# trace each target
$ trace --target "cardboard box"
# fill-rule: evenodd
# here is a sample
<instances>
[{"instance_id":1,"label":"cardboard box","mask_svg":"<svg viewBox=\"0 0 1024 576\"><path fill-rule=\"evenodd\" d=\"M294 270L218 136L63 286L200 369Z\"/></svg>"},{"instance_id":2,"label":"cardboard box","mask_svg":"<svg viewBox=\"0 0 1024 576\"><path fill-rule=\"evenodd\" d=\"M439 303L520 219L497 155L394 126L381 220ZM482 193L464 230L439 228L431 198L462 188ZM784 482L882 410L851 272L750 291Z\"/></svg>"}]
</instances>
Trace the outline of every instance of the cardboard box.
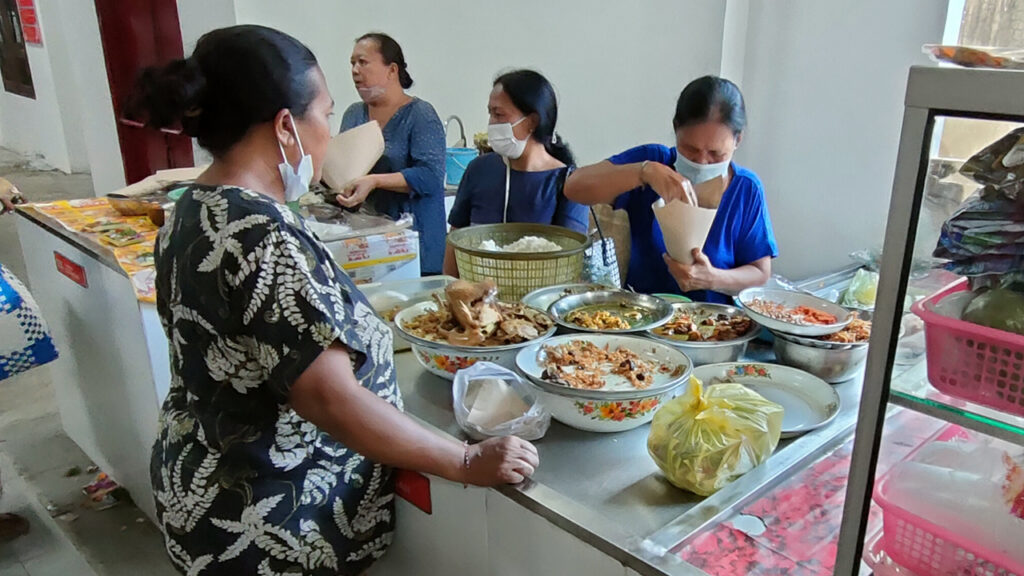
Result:
<instances>
[{"instance_id":1,"label":"cardboard box","mask_svg":"<svg viewBox=\"0 0 1024 576\"><path fill-rule=\"evenodd\" d=\"M327 243L326 246L340 267L345 270L357 284L415 278L419 277L419 240L417 231L407 229L398 232L358 237Z\"/></svg>"}]
</instances>

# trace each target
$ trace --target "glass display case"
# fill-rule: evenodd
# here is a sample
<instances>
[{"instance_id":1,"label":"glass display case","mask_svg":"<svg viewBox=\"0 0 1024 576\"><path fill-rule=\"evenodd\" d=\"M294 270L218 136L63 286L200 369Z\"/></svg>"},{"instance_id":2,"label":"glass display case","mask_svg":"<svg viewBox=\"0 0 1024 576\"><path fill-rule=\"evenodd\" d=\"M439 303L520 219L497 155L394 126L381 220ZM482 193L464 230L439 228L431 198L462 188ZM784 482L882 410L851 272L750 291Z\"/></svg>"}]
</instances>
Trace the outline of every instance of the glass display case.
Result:
<instances>
[{"instance_id":1,"label":"glass display case","mask_svg":"<svg viewBox=\"0 0 1024 576\"><path fill-rule=\"evenodd\" d=\"M1024 72L918 67L910 70L899 152L887 224L871 340L855 436L849 448L849 467L834 573L1024 575L1020 540L1006 542L1024 526L1024 471L1020 471L1024 443L1024 336L962 320L966 304L977 295L977 280L960 277L967 269L946 270L932 258L944 222L955 214L965 200L1012 211L1002 219L978 209L966 229L992 232L971 257L989 272L989 281L1024 273L1024 192L1014 201L996 187L977 197L981 185L956 173L965 158L946 157L952 148L942 140L943 125L955 122L959 132L1002 135L1016 123L1024 123ZM988 164L987 168L1013 175L1017 150ZM949 228L946 237L962 242L975 232Z\"/></svg>"}]
</instances>

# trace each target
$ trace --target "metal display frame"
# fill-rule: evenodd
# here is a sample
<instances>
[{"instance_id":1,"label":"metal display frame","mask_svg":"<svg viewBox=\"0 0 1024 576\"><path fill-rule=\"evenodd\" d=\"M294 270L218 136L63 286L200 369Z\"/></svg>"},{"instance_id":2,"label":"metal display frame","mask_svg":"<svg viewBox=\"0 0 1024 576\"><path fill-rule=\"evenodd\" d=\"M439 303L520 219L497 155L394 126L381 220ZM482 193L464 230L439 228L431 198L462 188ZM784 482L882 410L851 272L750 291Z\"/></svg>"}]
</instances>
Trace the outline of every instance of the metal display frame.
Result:
<instances>
[{"instance_id":1,"label":"metal display frame","mask_svg":"<svg viewBox=\"0 0 1024 576\"><path fill-rule=\"evenodd\" d=\"M1024 122L1024 71L967 69L938 67L912 67L909 73L901 135L884 244L874 322L865 374L834 572L838 574L859 574L877 463L885 419L890 403L1024 446L1024 433L1018 433L1022 419L1005 415L1014 425L1005 427L961 415L959 410L943 410L930 404L890 394L903 305L910 276L914 245L931 155L931 143L936 119L949 117Z\"/></svg>"}]
</instances>

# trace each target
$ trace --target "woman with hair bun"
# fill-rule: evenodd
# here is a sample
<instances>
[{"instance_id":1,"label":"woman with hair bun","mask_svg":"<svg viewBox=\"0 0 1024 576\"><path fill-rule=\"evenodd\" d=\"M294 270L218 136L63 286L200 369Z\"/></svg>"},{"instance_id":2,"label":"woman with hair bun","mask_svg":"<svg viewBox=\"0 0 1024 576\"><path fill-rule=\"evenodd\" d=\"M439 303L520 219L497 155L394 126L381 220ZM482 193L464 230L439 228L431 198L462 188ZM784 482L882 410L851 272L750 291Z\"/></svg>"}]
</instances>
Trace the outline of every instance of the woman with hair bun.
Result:
<instances>
[{"instance_id":1,"label":"woman with hair bun","mask_svg":"<svg viewBox=\"0 0 1024 576\"><path fill-rule=\"evenodd\" d=\"M488 102L488 143L494 152L476 158L469 164L461 182L449 218L452 229L475 225L508 222L551 224L586 233L589 221L587 208L566 198L562 190L568 174L574 167L574 158L566 142L556 131L558 108L554 86L537 71L521 69L505 73L495 78ZM453 247L447 247L444 268L446 274L458 276Z\"/></svg>"},{"instance_id":2,"label":"woman with hair bun","mask_svg":"<svg viewBox=\"0 0 1024 576\"><path fill-rule=\"evenodd\" d=\"M367 176L357 179L338 195L338 202L347 207L356 207L365 202L375 211L397 220L403 213L411 213L414 218L413 228L419 232L421 275L439 274L442 267L445 239L444 212L445 135L443 124L432 105L405 92L413 83L402 49L394 39L384 33L368 33L357 39L350 60L353 81L362 101L350 105L342 117L341 130L347 130L373 120L381 126L386 145L384 154Z\"/></svg>"},{"instance_id":3,"label":"woman with hair bun","mask_svg":"<svg viewBox=\"0 0 1024 576\"><path fill-rule=\"evenodd\" d=\"M153 128L180 125L214 156L213 163L177 201L172 221L162 228L156 245L157 307L170 344L170 382L151 459L151 476L158 518L172 562L182 574L225 575L284 574L328 576L361 574L389 548L395 523L393 466L483 486L519 482L539 464L534 446L516 438L491 439L472 446L429 432L404 414L393 363L391 332L319 240L285 203L307 193L311 180L319 178L330 133L329 119L334 105L315 57L307 47L282 32L259 26L238 26L211 31L199 40L191 57L142 74L133 108Z\"/></svg>"}]
</instances>

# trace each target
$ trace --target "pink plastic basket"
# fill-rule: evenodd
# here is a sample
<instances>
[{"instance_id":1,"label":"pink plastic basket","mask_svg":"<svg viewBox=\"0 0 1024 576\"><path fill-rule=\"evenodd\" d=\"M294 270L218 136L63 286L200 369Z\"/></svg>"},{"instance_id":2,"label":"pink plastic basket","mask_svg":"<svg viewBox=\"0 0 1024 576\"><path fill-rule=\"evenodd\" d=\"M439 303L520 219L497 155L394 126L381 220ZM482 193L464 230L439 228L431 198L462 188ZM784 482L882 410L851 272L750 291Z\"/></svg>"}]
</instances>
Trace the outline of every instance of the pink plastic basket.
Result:
<instances>
[{"instance_id":1,"label":"pink plastic basket","mask_svg":"<svg viewBox=\"0 0 1024 576\"><path fill-rule=\"evenodd\" d=\"M887 499L886 486L889 477L888 472L883 479L877 483L873 499L883 511L883 524L879 542L872 547L874 552L881 550L897 564L919 575L1024 576L1024 567L1002 554L988 550L949 528L936 525L900 507L898 503ZM935 436L914 449L904 460L912 460L915 454L927 444L937 441L949 441L965 433L957 426L947 426Z\"/></svg>"},{"instance_id":2,"label":"pink plastic basket","mask_svg":"<svg viewBox=\"0 0 1024 576\"><path fill-rule=\"evenodd\" d=\"M982 326L938 314L932 310L943 298L967 289L966 279L948 286L934 295L913 305L911 310L924 321L928 375L931 384L942 393L990 407L1008 413L1024 417L1024 336Z\"/></svg>"}]
</instances>

